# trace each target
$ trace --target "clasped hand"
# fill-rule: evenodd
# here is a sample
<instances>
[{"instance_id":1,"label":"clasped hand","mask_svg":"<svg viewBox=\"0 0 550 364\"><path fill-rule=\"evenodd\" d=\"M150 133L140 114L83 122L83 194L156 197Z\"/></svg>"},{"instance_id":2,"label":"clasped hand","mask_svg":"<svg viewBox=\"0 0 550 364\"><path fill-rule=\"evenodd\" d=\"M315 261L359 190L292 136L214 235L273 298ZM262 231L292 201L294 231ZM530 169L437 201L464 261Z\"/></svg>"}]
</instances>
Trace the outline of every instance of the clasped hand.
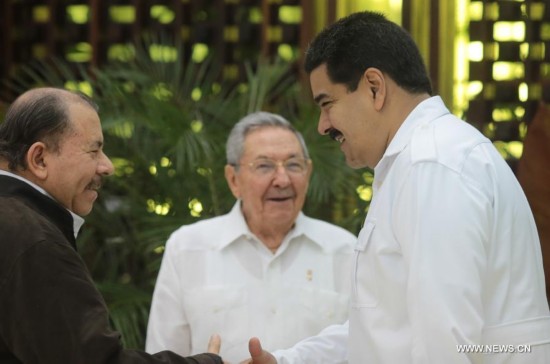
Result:
<instances>
[{"instance_id":1,"label":"clasped hand","mask_svg":"<svg viewBox=\"0 0 550 364\"><path fill-rule=\"evenodd\" d=\"M250 358L243 361L238 364L277 364L275 357L268 352L263 350L259 339L254 337L249 340L249 348ZM219 355L220 350L221 346L221 337L217 334L213 334L210 338L208 345L207 352L217 354ZM225 361L224 360L224 364L232 364Z\"/></svg>"}]
</instances>

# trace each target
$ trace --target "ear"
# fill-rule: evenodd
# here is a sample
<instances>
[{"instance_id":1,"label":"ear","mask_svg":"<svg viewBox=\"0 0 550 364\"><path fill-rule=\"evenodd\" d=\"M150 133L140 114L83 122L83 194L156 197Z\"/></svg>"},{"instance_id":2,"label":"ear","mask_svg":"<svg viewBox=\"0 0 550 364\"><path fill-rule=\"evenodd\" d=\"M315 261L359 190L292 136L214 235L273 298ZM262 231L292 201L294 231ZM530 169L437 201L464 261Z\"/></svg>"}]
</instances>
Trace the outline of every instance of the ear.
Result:
<instances>
[{"instance_id":1,"label":"ear","mask_svg":"<svg viewBox=\"0 0 550 364\"><path fill-rule=\"evenodd\" d=\"M47 146L42 142L36 142L31 145L26 154L26 159L28 171L33 174L36 178L40 180L44 180L47 178L48 174L46 158L47 153L49 153Z\"/></svg>"},{"instance_id":2,"label":"ear","mask_svg":"<svg viewBox=\"0 0 550 364\"><path fill-rule=\"evenodd\" d=\"M371 94L374 105L375 110L380 111L384 104L387 90L386 87L385 77L383 73L377 68L371 67L366 70L364 74L364 79Z\"/></svg>"},{"instance_id":3,"label":"ear","mask_svg":"<svg viewBox=\"0 0 550 364\"><path fill-rule=\"evenodd\" d=\"M306 178L307 178L306 183L306 193L310 182L313 169L313 162L310 158L309 160L308 167Z\"/></svg>"},{"instance_id":4,"label":"ear","mask_svg":"<svg viewBox=\"0 0 550 364\"><path fill-rule=\"evenodd\" d=\"M237 171L236 171L234 166L227 164L224 169L225 178L232 193L236 199L240 199L240 191L239 184L237 180Z\"/></svg>"},{"instance_id":5,"label":"ear","mask_svg":"<svg viewBox=\"0 0 550 364\"><path fill-rule=\"evenodd\" d=\"M310 159L309 159L307 175L308 180L308 182L310 178L313 170L313 161Z\"/></svg>"}]
</instances>

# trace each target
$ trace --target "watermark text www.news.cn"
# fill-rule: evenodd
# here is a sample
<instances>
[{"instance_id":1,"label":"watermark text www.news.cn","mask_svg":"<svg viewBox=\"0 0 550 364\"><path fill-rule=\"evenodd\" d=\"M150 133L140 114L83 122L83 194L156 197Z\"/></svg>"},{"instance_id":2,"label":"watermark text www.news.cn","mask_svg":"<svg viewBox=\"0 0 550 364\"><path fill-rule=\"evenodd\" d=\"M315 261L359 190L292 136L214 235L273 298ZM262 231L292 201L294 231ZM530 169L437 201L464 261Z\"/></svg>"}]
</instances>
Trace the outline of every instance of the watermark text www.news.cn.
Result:
<instances>
[{"instance_id":1,"label":"watermark text www.news.cn","mask_svg":"<svg viewBox=\"0 0 550 364\"><path fill-rule=\"evenodd\" d=\"M480 353L484 354L499 353L531 353L531 345L480 345L468 344L466 345L457 345L457 351L460 353Z\"/></svg>"}]
</instances>

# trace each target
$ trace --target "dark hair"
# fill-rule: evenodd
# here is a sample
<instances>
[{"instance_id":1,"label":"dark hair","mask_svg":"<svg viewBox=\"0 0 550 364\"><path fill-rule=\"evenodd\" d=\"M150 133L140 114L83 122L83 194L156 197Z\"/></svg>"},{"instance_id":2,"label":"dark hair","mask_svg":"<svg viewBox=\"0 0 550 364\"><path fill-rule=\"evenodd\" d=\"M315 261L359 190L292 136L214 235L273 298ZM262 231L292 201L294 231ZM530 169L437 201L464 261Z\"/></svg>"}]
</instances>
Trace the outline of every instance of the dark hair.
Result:
<instances>
[{"instance_id":1,"label":"dark hair","mask_svg":"<svg viewBox=\"0 0 550 364\"><path fill-rule=\"evenodd\" d=\"M387 74L402 88L412 93L425 93L432 94L432 87L423 60L417 47L410 35L398 25L390 21L381 13L366 11L352 14L339 20L326 28L316 36L306 51L304 69L309 74L317 67L326 63L328 76L332 82L345 84L349 91L355 91L361 77L366 69L373 67Z\"/></svg>"},{"instance_id":2,"label":"dark hair","mask_svg":"<svg viewBox=\"0 0 550 364\"><path fill-rule=\"evenodd\" d=\"M20 169L27 169L26 154L33 143L40 141L45 143L55 151L59 150L59 143L62 135L71 128L68 112L68 105L72 102L84 102L97 111L98 107L91 99L82 94L54 88L41 88L32 90L22 95L11 104L6 113L4 122L0 124L0 157L8 162L8 168L13 171Z\"/></svg>"}]
</instances>

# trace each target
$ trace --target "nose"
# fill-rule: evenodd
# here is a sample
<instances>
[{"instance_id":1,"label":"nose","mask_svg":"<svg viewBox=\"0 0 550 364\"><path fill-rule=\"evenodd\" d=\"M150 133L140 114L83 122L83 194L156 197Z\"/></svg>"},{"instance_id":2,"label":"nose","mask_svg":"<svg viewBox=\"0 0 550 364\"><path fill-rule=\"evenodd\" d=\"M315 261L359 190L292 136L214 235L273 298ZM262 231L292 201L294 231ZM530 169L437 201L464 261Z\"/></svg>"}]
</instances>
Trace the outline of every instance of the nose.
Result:
<instances>
[{"instance_id":1,"label":"nose","mask_svg":"<svg viewBox=\"0 0 550 364\"><path fill-rule=\"evenodd\" d=\"M105 176L108 176L113 174L115 169L113 164L112 162L105 153L101 152L102 154L101 159L98 166L98 173Z\"/></svg>"},{"instance_id":2,"label":"nose","mask_svg":"<svg viewBox=\"0 0 550 364\"><path fill-rule=\"evenodd\" d=\"M279 187L285 187L289 185L291 181L287 171L281 163L279 163L275 172L274 178L273 181L273 185Z\"/></svg>"},{"instance_id":3,"label":"nose","mask_svg":"<svg viewBox=\"0 0 550 364\"><path fill-rule=\"evenodd\" d=\"M328 134L329 131L331 127L328 116L327 116L325 112L321 109L321 110L318 123L318 129L317 129L319 134L324 135Z\"/></svg>"}]
</instances>

